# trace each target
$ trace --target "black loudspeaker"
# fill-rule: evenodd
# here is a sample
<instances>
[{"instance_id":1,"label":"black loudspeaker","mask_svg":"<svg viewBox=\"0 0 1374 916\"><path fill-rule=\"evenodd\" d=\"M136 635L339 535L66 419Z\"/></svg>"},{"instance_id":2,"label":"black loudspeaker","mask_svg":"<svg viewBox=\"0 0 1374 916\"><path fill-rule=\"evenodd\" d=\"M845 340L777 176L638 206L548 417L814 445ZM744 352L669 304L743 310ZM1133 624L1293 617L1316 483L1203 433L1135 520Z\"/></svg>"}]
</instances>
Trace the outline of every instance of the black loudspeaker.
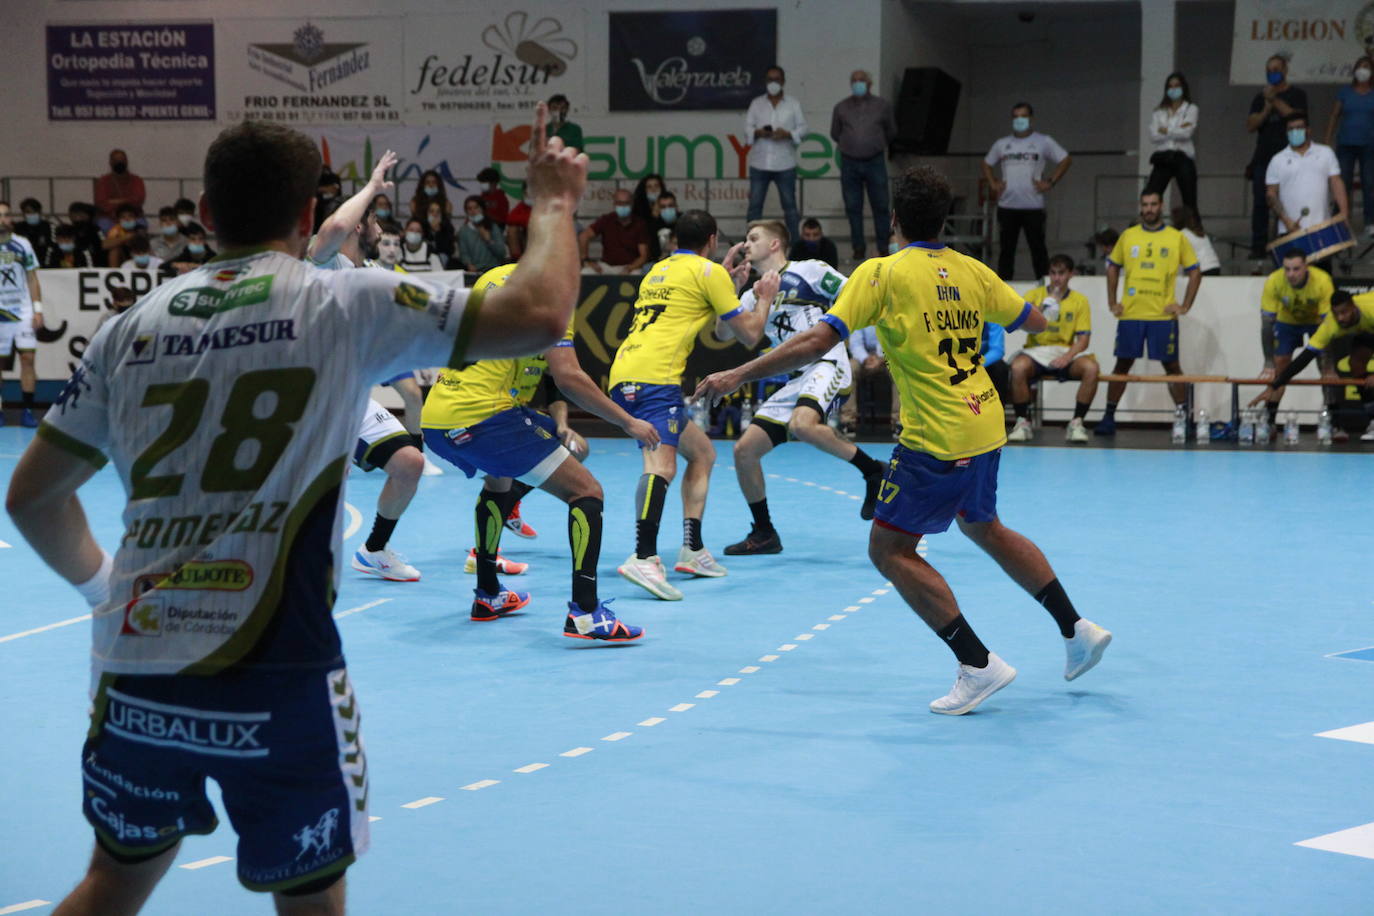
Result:
<instances>
[{"instance_id":1,"label":"black loudspeaker","mask_svg":"<svg viewBox=\"0 0 1374 916\"><path fill-rule=\"evenodd\" d=\"M893 144L893 151L929 155L944 155L948 149L961 87L960 82L941 69L933 67L918 67L905 70L895 111L898 132Z\"/></svg>"}]
</instances>

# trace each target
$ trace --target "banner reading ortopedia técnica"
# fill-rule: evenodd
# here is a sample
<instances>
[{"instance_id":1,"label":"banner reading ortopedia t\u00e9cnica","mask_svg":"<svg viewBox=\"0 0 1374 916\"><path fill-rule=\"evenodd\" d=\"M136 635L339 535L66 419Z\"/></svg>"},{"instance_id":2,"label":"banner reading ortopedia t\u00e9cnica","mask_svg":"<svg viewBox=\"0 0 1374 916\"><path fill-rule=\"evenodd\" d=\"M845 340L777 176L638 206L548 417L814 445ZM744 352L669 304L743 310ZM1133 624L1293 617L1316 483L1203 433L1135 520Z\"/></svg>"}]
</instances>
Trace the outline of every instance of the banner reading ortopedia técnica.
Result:
<instances>
[{"instance_id":1,"label":"banner reading ortopedia t\u00e9cnica","mask_svg":"<svg viewBox=\"0 0 1374 916\"><path fill-rule=\"evenodd\" d=\"M47 25L48 116L50 120L77 121L213 120L216 116L213 25L209 24L145 23L139 24Z\"/></svg>"}]
</instances>

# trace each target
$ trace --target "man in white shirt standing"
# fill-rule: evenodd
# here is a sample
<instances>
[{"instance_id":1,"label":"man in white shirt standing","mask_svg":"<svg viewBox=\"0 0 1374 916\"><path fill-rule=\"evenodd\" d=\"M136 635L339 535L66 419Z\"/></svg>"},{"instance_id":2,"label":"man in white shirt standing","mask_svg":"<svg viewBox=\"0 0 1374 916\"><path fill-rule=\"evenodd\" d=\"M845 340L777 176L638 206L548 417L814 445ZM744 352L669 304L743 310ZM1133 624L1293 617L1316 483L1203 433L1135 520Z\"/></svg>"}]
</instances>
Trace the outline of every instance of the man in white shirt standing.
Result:
<instances>
[{"instance_id":1,"label":"man in white shirt standing","mask_svg":"<svg viewBox=\"0 0 1374 916\"><path fill-rule=\"evenodd\" d=\"M1049 258L1045 240L1046 220L1044 194L1060 181L1071 165L1071 156L1050 136L1032 130L1033 109L1029 103L1019 102L1012 109L1013 134L1001 138L994 143L983 161L982 172L998 201L999 249L998 272L1002 279L1011 280L1014 272L1016 243L1020 234L1024 229L1036 279L1044 278L1049 271ZM1054 164L1055 169L1048 179L1042 178L1046 162ZM1001 179L993 173L993 168L1001 165Z\"/></svg>"},{"instance_id":2,"label":"man in white shirt standing","mask_svg":"<svg viewBox=\"0 0 1374 916\"><path fill-rule=\"evenodd\" d=\"M799 213L796 202L797 149L808 128L800 104L794 97L784 95L785 75L783 69L775 65L766 70L766 93L754 99L746 114L746 135L752 143L749 154L750 193L747 215L748 222L762 219L763 206L769 183L776 184L786 226L792 238L799 238Z\"/></svg>"},{"instance_id":3,"label":"man in white shirt standing","mask_svg":"<svg viewBox=\"0 0 1374 916\"><path fill-rule=\"evenodd\" d=\"M1288 146L1270 160L1266 171L1267 201L1278 219L1277 232L1281 235L1312 227L1331 218L1331 203L1335 201L1337 218L1344 220L1348 217L1348 199L1335 154L1330 147L1310 140L1306 112L1294 111L1286 119Z\"/></svg>"}]
</instances>

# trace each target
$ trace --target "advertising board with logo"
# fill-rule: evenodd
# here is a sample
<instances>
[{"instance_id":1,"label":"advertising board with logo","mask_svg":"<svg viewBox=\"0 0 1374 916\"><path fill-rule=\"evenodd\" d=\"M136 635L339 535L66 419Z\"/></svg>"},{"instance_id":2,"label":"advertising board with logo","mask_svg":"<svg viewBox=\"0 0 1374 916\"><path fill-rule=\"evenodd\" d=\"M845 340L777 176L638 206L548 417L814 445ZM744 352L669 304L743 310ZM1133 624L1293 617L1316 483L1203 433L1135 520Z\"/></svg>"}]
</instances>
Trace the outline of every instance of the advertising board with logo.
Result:
<instances>
[{"instance_id":1,"label":"advertising board with logo","mask_svg":"<svg viewBox=\"0 0 1374 916\"><path fill-rule=\"evenodd\" d=\"M1278 53L1289 59L1289 80L1297 84L1350 82L1355 59L1374 53L1374 0L1304 0L1300 4L1289 0L1236 0L1230 78L1232 85L1263 84L1267 58Z\"/></svg>"},{"instance_id":2,"label":"advertising board with logo","mask_svg":"<svg viewBox=\"0 0 1374 916\"><path fill-rule=\"evenodd\" d=\"M286 19L255 19L219 21L221 106L227 121L251 119L298 125L316 123L345 124L399 122L401 118L402 27L398 18L300 18Z\"/></svg>"},{"instance_id":3,"label":"advertising board with logo","mask_svg":"<svg viewBox=\"0 0 1374 916\"><path fill-rule=\"evenodd\" d=\"M736 10L610 13L608 107L612 111L703 110L744 110L752 99L763 92L765 70L777 59L777 13L775 9L744 9Z\"/></svg>"},{"instance_id":4,"label":"advertising board with logo","mask_svg":"<svg viewBox=\"0 0 1374 916\"><path fill-rule=\"evenodd\" d=\"M48 119L55 121L86 121L211 120L216 119L214 29L212 24L160 23L131 24L47 25Z\"/></svg>"},{"instance_id":5,"label":"advertising board with logo","mask_svg":"<svg viewBox=\"0 0 1374 916\"><path fill-rule=\"evenodd\" d=\"M550 7L543 9L506 11L458 16L408 16L405 21L405 107L412 122L443 122L448 116L457 121L475 114L524 112L557 92L585 99L585 78L583 64L585 18L579 10Z\"/></svg>"}]
</instances>

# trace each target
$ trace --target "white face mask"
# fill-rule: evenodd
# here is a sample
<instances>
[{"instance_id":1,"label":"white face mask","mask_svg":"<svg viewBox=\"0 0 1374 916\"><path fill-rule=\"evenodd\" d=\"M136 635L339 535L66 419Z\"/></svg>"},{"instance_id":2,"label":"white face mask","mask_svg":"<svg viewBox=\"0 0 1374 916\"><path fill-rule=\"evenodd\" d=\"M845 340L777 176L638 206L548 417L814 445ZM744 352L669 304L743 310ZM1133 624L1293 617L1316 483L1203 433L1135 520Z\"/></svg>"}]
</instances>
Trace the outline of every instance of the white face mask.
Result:
<instances>
[{"instance_id":1,"label":"white face mask","mask_svg":"<svg viewBox=\"0 0 1374 916\"><path fill-rule=\"evenodd\" d=\"M1021 133L1028 131L1030 127L1030 118L1022 116L1018 116L1013 118L1012 124L1014 132Z\"/></svg>"},{"instance_id":2,"label":"white face mask","mask_svg":"<svg viewBox=\"0 0 1374 916\"><path fill-rule=\"evenodd\" d=\"M178 233L178 227L175 225L169 225L163 224L160 230L163 235L169 237Z\"/></svg>"},{"instance_id":3,"label":"white face mask","mask_svg":"<svg viewBox=\"0 0 1374 916\"><path fill-rule=\"evenodd\" d=\"M1367 67L1362 67L1355 69L1354 74L1356 80L1360 82L1368 82L1374 74L1374 71Z\"/></svg>"},{"instance_id":4,"label":"white face mask","mask_svg":"<svg viewBox=\"0 0 1374 916\"><path fill-rule=\"evenodd\" d=\"M188 226L192 221L192 215L187 213L180 213L177 218L179 222L182 226Z\"/></svg>"},{"instance_id":5,"label":"white face mask","mask_svg":"<svg viewBox=\"0 0 1374 916\"><path fill-rule=\"evenodd\" d=\"M771 81L766 84L766 89L769 95L778 96L782 94L783 90L783 85L776 81Z\"/></svg>"},{"instance_id":6,"label":"white face mask","mask_svg":"<svg viewBox=\"0 0 1374 916\"><path fill-rule=\"evenodd\" d=\"M405 236L407 244L414 246L418 246L422 239L421 233L417 232L407 232Z\"/></svg>"},{"instance_id":7,"label":"white face mask","mask_svg":"<svg viewBox=\"0 0 1374 916\"><path fill-rule=\"evenodd\" d=\"M476 212L469 216L469 220L475 225L481 224L484 220L484 214L480 212ZM432 221L437 221L437 218L432 218Z\"/></svg>"}]
</instances>

